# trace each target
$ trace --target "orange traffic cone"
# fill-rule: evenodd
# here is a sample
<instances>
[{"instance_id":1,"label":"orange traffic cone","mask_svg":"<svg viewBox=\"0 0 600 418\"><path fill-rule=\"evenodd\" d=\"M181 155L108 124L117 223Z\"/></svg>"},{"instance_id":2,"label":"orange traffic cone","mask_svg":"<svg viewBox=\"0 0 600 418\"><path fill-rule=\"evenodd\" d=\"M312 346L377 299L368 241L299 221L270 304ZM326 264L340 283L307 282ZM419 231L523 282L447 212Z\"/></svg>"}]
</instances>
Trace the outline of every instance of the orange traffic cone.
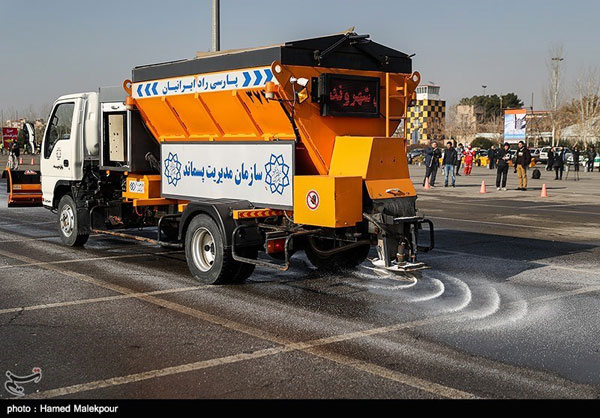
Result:
<instances>
[{"instance_id":1,"label":"orange traffic cone","mask_svg":"<svg viewBox=\"0 0 600 418\"><path fill-rule=\"evenodd\" d=\"M430 178L426 177L425 182L424 189L431 189L429 179Z\"/></svg>"},{"instance_id":2,"label":"orange traffic cone","mask_svg":"<svg viewBox=\"0 0 600 418\"><path fill-rule=\"evenodd\" d=\"M546 189L546 184L543 184L540 197L541 197L543 198L548 197L547 188Z\"/></svg>"},{"instance_id":3,"label":"orange traffic cone","mask_svg":"<svg viewBox=\"0 0 600 418\"><path fill-rule=\"evenodd\" d=\"M19 164L23 164L23 159L24 158L20 157L19 162Z\"/></svg>"},{"instance_id":4,"label":"orange traffic cone","mask_svg":"<svg viewBox=\"0 0 600 418\"><path fill-rule=\"evenodd\" d=\"M480 193L483 194L487 193L486 188L485 182L486 181L482 180L481 188L480 189Z\"/></svg>"},{"instance_id":5,"label":"orange traffic cone","mask_svg":"<svg viewBox=\"0 0 600 418\"><path fill-rule=\"evenodd\" d=\"M35 165L35 159L32 157L31 161L31 165Z\"/></svg>"}]
</instances>

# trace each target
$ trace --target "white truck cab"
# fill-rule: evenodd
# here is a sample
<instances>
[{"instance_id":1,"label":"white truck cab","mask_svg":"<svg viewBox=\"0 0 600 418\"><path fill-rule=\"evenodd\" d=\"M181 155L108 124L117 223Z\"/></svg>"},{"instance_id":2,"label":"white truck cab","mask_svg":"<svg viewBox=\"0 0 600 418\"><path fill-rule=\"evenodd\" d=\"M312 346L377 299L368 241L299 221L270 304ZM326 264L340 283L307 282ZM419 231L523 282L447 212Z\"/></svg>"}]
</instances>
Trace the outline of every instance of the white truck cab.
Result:
<instances>
[{"instance_id":1,"label":"white truck cab","mask_svg":"<svg viewBox=\"0 0 600 418\"><path fill-rule=\"evenodd\" d=\"M44 134L41 152L40 165L42 176L43 205L47 207L55 206L54 194L58 184L62 183L67 184L74 181L80 181L83 176L83 165L85 160L97 159L99 155L99 101L97 92L64 95L54 103L50 118Z\"/></svg>"}]
</instances>

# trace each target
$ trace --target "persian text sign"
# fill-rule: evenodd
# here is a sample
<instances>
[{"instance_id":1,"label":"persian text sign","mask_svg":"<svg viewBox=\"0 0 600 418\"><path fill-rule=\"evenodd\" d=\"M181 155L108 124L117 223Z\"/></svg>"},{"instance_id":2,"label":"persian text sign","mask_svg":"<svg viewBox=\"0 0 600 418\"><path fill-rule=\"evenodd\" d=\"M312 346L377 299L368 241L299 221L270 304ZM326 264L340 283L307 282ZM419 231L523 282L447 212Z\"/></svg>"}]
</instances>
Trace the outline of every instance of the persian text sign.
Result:
<instances>
[{"instance_id":1,"label":"persian text sign","mask_svg":"<svg viewBox=\"0 0 600 418\"><path fill-rule=\"evenodd\" d=\"M277 82L269 66L242 70L186 76L174 78L134 83L132 87L132 94L135 99L153 97L158 97L185 94L218 92L227 90L244 89L263 87L270 81Z\"/></svg>"},{"instance_id":2,"label":"persian text sign","mask_svg":"<svg viewBox=\"0 0 600 418\"><path fill-rule=\"evenodd\" d=\"M3 144L4 148L8 148L9 147L9 143L13 141L14 139L18 139L18 129L16 128L10 128L4 127L2 128L2 132Z\"/></svg>"},{"instance_id":3,"label":"persian text sign","mask_svg":"<svg viewBox=\"0 0 600 418\"><path fill-rule=\"evenodd\" d=\"M294 143L289 141L273 142L255 142L232 143L224 142L178 143L165 143L161 144L162 166L162 196L186 199L201 198L223 198L247 200L257 205L272 208L293 208Z\"/></svg>"}]
</instances>

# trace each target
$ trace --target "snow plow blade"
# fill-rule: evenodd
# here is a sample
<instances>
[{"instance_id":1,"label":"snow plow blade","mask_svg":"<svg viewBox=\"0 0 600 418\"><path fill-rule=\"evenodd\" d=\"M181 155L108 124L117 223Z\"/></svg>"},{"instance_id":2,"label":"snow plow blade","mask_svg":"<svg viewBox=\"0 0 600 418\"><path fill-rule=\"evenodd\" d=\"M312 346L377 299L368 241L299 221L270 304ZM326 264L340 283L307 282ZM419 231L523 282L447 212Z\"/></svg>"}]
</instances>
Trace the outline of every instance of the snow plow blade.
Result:
<instances>
[{"instance_id":1,"label":"snow plow blade","mask_svg":"<svg viewBox=\"0 0 600 418\"><path fill-rule=\"evenodd\" d=\"M30 170L11 170L7 168L3 173L2 177L7 179L8 207L31 207L42 206L42 196L40 175L40 171Z\"/></svg>"}]
</instances>

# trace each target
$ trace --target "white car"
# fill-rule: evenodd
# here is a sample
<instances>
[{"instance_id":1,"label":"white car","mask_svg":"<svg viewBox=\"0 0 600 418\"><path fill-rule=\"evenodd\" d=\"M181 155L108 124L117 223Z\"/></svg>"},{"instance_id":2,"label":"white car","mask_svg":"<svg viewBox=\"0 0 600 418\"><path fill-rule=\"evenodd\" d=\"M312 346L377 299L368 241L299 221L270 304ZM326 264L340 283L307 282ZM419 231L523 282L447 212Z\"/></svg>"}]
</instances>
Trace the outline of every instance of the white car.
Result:
<instances>
[{"instance_id":1,"label":"white car","mask_svg":"<svg viewBox=\"0 0 600 418\"><path fill-rule=\"evenodd\" d=\"M542 148L541 149L539 155L539 161L542 163L546 164L548 160L548 153L551 149L553 147L547 146Z\"/></svg>"}]
</instances>

